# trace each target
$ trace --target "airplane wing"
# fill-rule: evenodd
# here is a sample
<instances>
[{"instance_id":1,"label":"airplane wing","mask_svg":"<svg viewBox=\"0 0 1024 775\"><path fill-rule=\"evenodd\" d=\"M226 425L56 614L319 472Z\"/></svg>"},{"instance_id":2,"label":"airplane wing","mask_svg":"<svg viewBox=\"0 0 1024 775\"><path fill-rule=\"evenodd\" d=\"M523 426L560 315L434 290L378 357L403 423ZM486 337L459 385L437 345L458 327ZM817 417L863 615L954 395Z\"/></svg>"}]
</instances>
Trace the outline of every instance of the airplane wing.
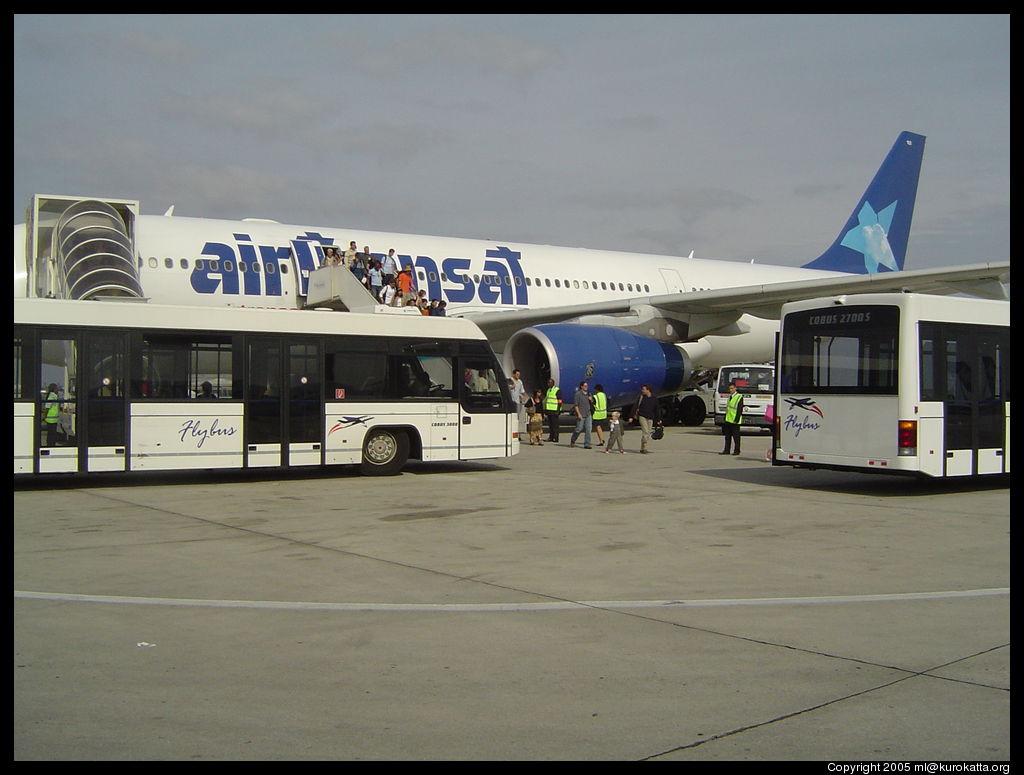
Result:
<instances>
[{"instance_id":1,"label":"airplane wing","mask_svg":"<svg viewBox=\"0 0 1024 775\"><path fill-rule=\"evenodd\" d=\"M492 342L503 342L520 328L543 323L565 322L582 316L627 314L644 307L651 307L665 314L691 316L691 330L710 330L723 326L745 314L767 319L779 319L783 304L792 301L833 295L886 292L917 292L944 295L960 293L987 298L1007 299L1008 295L1003 285L1010 280L1010 265L1008 261L943 268L900 271L861 275L847 274L806 280L705 290L527 310L467 312L464 316L476 323ZM703 325L697 321L704 316Z\"/></svg>"}]
</instances>

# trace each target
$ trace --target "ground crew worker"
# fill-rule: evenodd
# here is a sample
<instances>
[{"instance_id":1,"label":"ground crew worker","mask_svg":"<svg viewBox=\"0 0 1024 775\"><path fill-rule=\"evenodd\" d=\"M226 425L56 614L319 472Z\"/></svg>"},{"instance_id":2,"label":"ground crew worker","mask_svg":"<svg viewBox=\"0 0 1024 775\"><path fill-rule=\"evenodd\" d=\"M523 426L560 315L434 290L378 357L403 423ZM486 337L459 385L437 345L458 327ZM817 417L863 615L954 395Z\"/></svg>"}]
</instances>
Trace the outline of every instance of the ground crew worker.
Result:
<instances>
[{"instance_id":1,"label":"ground crew worker","mask_svg":"<svg viewBox=\"0 0 1024 775\"><path fill-rule=\"evenodd\" d=\"M744 405L742 396L738 391L735 383L731 381L728 387L730 396L727 403L723 426L723 434L725 438L724 450L718 454L725 455L730 454L730 445L734 446L734 450L731 455L740 455L740 432Z\"/></svg>"},{"instance_id":2,"label":"ground crew worker","mask_svg":"<svg viewBox=\"0 0 1024 775\"><path fill-rule=\"evenodd\" d=\"M47 389L47 394L42 405L43 411L43 417L46 434L45 447L51 447L56 446L60 407L59 398L59 390L56 383L50 383Z\"/></svg>"},{"instance_id":3,"label":"ground crew worker","mask_svg":"<svg viewBox=\"0 0 1024 775\"><path fill-rule=\"evenodd\" d=\"M593 412L592 416L594 428L596 432L599 446L605 444L602 430L608 430L607 397L603 390L603 386L599 384L595 386L595 392L593 396Z\"/></svg>"},{"instance_id":4,"label":"ground crew worker","mask_svg":"<svg viewBox=\"0 0 1024 775\"><path fill-rule=\"evenodd\" d=\"M553 379L549 379L544 404L544 410L548 420L549 437L546 441L557 443L559 439L559 418L562 402L560 391Z\"/></svg>"}]
</instances>

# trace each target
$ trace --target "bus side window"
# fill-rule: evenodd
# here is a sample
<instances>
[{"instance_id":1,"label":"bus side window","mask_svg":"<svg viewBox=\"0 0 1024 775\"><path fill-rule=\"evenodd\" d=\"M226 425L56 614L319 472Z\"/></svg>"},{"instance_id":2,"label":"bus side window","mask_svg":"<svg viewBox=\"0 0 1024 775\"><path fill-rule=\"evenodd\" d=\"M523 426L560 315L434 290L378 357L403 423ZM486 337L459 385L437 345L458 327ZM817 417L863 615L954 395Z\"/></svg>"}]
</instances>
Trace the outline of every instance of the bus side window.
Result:
<instances>
[{"instance_id":1,"label":"bus side window","mask_svg":"<svg viewBox=\"0 0 1024 775\"><path fill-rule=\"evenodd\" d=\"M449 399L453 397L453 363L451 358L444 355L407 354L391 356L390 369L391 387L388 398L416 398Z\"/></svg>"},{"instance_id":2,"label":"bus side window","mask_svg":"<svg viewBox=\"0 0 1024 775\"><path fill-rule=\"evenodd\" d=\"M490 361L467 358L463 358L461 362L462 368L463 391L464 401L468 408L489 409L502 408L502 399L501 378Z\"/></svg>"},{"instance_id":3,"label":"bus side window","mask_svg":"<svg viewBox=\"0 0 1024 775\"><path fill-rule=\"evenodd\" d=\"M341 342L328 342L325 346L325 372L326 394L328 400L350 400L355 399L378 400L384 397L385 391L387 356L382 352L369 350L367 344L361 347Z\"/></svg>"},{"instance_id":4,"label":"bus side window","mask_svg":"<svg viewBox=\"0 0 1024 775\"><path fill-rule=\"evenodd\" d=\"M230 399L234 393L232 364L233 360L233 347L230 337L213 334L195 334L176 336L155 332L143 332L141 348L141 374L134 377L132 383L132 398L191 399L206 396ZM203 389L208 381L210 389Z\"/></svg>"}]
</instances>

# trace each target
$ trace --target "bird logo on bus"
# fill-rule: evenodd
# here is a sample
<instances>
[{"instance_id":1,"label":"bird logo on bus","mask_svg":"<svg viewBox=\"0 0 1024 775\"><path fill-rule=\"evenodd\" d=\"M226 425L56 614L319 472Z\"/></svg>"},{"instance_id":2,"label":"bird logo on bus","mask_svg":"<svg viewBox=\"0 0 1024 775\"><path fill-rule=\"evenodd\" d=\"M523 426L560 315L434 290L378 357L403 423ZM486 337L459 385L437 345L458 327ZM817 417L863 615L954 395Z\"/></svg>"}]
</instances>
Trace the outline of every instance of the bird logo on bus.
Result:
<instances>
[{"instance_id":1,"label":"bird logo on bus","mask_svg":"<svg viewBox=\"0 0 1024 775\"><path fill-rule=\"evenodd\" d=\"M372 419L374 416L367 415L359 417L345 416L332 426L327 435L329 436L335 432L353 427L360 424L366 426L366 420Z\"/></svg>"},{"instance_id":2,"label":"bird logo on bus","mask_svg":"<svg viewBox=\"0 0 1024 775\"><path fill-rule=\"evenodd\" d=\"M811 398L786 398L786 400L789 405L790 409L798 410L800 409L815 413L823 418L824 416L822 411Z\"/></svg>"}]
</instances>

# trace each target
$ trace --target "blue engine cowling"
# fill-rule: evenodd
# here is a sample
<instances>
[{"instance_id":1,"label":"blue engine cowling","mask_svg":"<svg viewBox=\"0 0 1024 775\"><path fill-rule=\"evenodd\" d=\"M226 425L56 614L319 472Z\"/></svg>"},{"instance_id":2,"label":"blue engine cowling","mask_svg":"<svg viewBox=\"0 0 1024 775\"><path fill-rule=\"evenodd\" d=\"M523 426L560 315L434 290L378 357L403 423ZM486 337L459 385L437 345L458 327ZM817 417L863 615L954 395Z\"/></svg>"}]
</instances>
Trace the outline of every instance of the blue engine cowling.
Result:
<instances>
[{"instance_id":1,"label":"blue engine cowling","mask_svg":"<svg viewBox=\"0 0 1024 775\"><path fill-rule=\"evenodd\" d=\"M580 381L588 380L592 393L596 384L601 384L608 397L608 406L623 406L635 402L643 384L649 384L654 395L668 395L678 392L690 376L691 368L683 352L677 347L620 328L574 324L544 324L519 330L508 339L503 352L503 366L507 375L518 367L528 390L545 390L549 376L560 387L564 398L570 397Z\"/></svg>"}]
</instances>

